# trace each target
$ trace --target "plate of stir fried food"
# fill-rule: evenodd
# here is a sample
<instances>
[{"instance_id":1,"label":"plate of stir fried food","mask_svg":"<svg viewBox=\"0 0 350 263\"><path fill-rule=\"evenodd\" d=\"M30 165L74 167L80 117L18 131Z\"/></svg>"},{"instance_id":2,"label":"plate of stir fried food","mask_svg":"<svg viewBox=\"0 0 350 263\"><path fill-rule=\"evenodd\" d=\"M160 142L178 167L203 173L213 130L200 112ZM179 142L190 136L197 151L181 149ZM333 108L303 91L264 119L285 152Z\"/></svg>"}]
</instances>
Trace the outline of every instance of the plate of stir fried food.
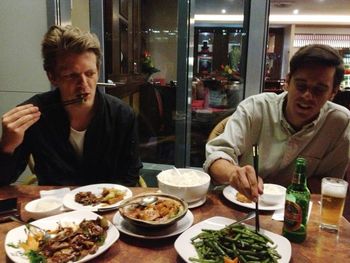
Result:
<instances>
[{"instance_id":1,"label":"plate of stir fried food","mask_svg":"<svg viewBox=\"0 0 350 263\"><path fill-rule=\"evenodd\" d=\"M224 188L223 193L224 197L237 205L248 208L253 209L255 209L255 202L254 202L250 200L242 194L237 191L236 189L231 186L228 186ZM269 205L263 202L259 199L259 210L263 210L270 211L280 209L284 207L284 201L280 203L273 205Z\"/></svg>"},{"instance_id":2,"label":"plate of stir fried food","mask_svg":"<svg viewBox=\"0 0 350 263\"><path fill-rule=\"evenodd\" d=\"M96 184L92 185L89 185L77 188L66 194L63 199L63 204L68 208L75 210L79 210L98 211L99 208L111 208L118 206L119 203L125 199L132 197L132 193L130 189L124 186L116 184Z\"/></svg>"},{"instance_id":3,"label":"plate of stir fried food","mask_svg":"<svg viewBox=\"0 0 350 263\"><path fill-rule=\"evenodd\" d=\"M119 239L119 232L114 225L104 218L90 211L74 211L38 220L26 225L21 226L11 230L7 234L5 240L5 249L6 253L11 260L17 263L37 263L42 262L53 263L58 262L62 263L69 262L85 262L96 257L105 251L115 242Z\"/></svg>"},{"instance_id":4,"label":"plate of stir fried food","mask_svg":"<svg viewBox=\"0 0 350 263\"><path fill-rule=\"evenodd\" d=\"M129 204L119 209L121 216L129 223L136 226L148 228L161 228L169 226L174 224L185 216L188 210L188 206L186 202L179 198L175 196L166 194L156 193L149 194L145 194L136 196L125 201ZM144 205L140 204L143 199L149 197L154 198L154 202Z\"/></svg>"},{"instance_id":5,"label":"plate of stir fried food","mask_svg":"<svg viewBox=\"0 0 350 263\"><path fill-rule=\"evenodd\" d=\"M288 263L291 257L291 243L284 237L263 229L256 233L254 228L248 225L238 223L236 225L234 220L224 217L216 216L203 221L189 228L178 237L174 244L177 252L187 263L243 263L247 262Z\"/></svg>"}]
</instances>

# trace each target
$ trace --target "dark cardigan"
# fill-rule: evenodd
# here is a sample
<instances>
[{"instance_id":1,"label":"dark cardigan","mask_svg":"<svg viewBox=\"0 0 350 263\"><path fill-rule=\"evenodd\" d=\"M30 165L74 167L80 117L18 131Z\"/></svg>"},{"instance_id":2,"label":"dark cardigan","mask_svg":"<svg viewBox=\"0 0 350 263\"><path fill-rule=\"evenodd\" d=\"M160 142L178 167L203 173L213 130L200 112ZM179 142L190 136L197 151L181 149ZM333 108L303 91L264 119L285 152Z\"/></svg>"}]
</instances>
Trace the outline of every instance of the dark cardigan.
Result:
<instances>
[{"instance_id":1,"label":"dark cardigan","mask_svg":"<svg viewBox=\"0 0 350 263\"><path fill-rule=\"evenodd\" d=\"M116 183L134 187L138 179L138 173L142 165L139 157L136 118L134 113L129 106L117 98L97 91L95 100L96 112L86 131L82 158L78 157L69 141L70 127L68 116L63 107L59 104L60 100L59 89L34 96L23 104L32 103L40 108L42 112L40 120L26 131L24 141L16 150L13 155L0 154L0 185L10 184L16 180L26 167L29 154L33 154L35 165L35 171L40 185L83 185L97 183Z\"/></svg>"}]
</instances>

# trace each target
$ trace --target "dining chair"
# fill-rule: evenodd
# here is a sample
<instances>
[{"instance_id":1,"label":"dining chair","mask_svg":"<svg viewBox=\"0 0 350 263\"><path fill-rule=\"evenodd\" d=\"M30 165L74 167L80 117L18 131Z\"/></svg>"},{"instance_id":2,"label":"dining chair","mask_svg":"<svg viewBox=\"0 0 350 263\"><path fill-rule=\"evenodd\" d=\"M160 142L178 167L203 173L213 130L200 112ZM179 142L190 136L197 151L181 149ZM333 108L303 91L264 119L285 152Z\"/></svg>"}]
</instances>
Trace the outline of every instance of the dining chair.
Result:
<instances>
[{"instance_id":1,"label":"dining chair","mask_svg":"<svg viewBox=\"0 0 350 263\"><path fill-rule=\"evenodd\" d=\"M34 160L32 154L30 154L28 160L28 166L31 173L32 174L27 175L21 182L22 185L33 185L37 184L38 181L36 175L35 176L34 165L35 167Z\"/></svg>"},{"instance_id":2,"label":"dining chair","mask_svg":"<svg viewBox=\"0 0 350 263\"><path fill-rule=\"evenodd\" d=\"M209 141L213 139L222 133L223 133L224 130L227 122L230 116L226 117L216 124L212 130L211 131L208 137L207 141Z\"/></svg>"}]
</instances>

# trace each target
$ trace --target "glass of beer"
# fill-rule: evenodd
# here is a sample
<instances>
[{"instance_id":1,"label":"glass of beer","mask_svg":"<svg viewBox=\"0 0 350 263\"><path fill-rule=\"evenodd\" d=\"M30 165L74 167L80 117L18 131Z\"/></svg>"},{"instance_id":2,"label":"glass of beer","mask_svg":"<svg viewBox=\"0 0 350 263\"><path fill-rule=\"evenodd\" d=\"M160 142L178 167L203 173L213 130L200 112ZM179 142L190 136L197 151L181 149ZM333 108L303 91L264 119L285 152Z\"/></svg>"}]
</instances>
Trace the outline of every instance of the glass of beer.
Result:
<instances>
[{"instance_id":1,"label":"glass of beer","mask_svg":"<svg viewBox=\"0 0 350 263\"><path fill-rule=\"evenodd\" d=\"M348 185L346 181L336 178L326 177L322 179L321 200L321 220L320 225L321 229L327 230L333 232L337 232L338 230L339 222L343 212L346 196Z\"/></svg>"}]
</instances>

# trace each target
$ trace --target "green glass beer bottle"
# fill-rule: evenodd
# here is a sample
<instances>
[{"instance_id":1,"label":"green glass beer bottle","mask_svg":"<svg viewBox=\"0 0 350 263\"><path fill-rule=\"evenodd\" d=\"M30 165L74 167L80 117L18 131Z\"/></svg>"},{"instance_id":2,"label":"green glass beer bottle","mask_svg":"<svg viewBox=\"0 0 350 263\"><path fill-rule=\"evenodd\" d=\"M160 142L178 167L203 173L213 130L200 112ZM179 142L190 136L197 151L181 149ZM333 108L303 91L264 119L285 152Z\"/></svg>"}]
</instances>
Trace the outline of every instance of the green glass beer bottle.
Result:
<instances>
[{"instance_id":1,"label":"green glass beer bottle","mask_svg":"<svg viewBox=\"0 0 350 263\"><path fill-rule=\"evenodd\" d=\"M299 157L296 161L295 169L291 185L288 186L286 193L285 207L284 216L283 235L292 242L299 243L303 242L306 238L307 232L307 222L309 206L310 198L310 192L307 186L306 173L306 159Z\"/></svg>"}]
</instances>

